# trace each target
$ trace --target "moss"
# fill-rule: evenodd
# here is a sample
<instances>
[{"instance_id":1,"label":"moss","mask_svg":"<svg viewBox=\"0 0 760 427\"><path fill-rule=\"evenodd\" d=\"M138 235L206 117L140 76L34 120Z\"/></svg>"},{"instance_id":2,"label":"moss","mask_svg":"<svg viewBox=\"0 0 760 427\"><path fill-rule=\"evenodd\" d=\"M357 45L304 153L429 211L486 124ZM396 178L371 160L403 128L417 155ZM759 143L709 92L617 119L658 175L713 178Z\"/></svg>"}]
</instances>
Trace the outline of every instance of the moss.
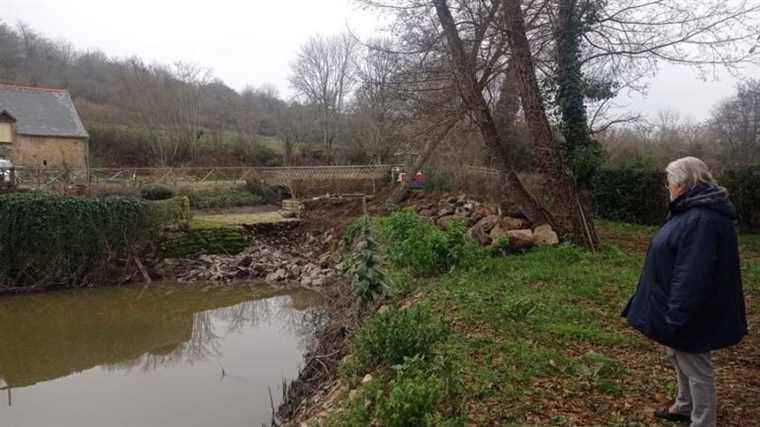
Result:
<instances>
[{"instance_id":1,"label":"moss","mask_svg":"<svg viewBox=\"0 0 760 427\"><path fill-rule=\"evenodd\" d=\"M241 252L250 245L252 238L249 234L242 230L233 228L217 228L211 229L190 230L171 236L164 240L161 245L161 252L164 257L173 258L181 258L201 254L237 254Z\"/></svg>"}]
</instances>

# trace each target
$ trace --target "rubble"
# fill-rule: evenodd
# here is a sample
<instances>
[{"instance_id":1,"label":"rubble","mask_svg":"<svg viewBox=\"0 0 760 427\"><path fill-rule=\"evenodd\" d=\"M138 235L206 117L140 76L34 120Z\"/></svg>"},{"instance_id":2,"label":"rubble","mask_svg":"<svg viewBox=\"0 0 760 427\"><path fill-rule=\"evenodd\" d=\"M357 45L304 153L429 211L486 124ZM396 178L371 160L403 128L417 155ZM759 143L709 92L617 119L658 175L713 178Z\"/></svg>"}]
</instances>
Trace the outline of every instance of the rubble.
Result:
<instances>
[{"instance_id":1,"label":"rubble","mask_svg":"<svg viewBox=\"0 0 760 427\"><path fill-rule=\"evenodd\" d=\"M235 280L265 280L273 284L298 285L305 287L321 287L333 282L339 273L338 260L323 244L333 240L329 232L318 238L308 232L304 238L293 240L284 237L273 241L269 239L255 239L250 246L238 255L202 255L188 259L175 259L165 260L160 267L163 277L171 277L180 282L207 281L216 281L227 282Z\"/></svg>"},{"instance_id":2,"label":"rubble","mask_svg":"<svg viewBox=\"0 0 760 427\"><path fill-rule=\"evenodd\" d=\"M428 202L416 207L416 211L420 215L428 218L440 228L444 230L448 229L452 220L462 220L469 227L468 235L483 246L493 245L504 239L509 240L509 249L524 250L537 245L555 245L560 243L556 232L547 224L534 226L520 211L511 212L507 215L503 215L496 209L492 209L475 200L469 199L463 194L458 196L444 198L437 203Z\"/></svg>"},{"instance_id":3,"label":"rubble","mask_svg":"<svg viewBox=\"0 0 760 427\"><path fill-rule=\"evenodd\" d=\"M491 232L497 224L499 219L496 215L487 215L479 220L469 231L468 234L472 239L480 243L481 245L486 246L491 244L493 239L490 234Z\"/></svg>"}]
</instances>

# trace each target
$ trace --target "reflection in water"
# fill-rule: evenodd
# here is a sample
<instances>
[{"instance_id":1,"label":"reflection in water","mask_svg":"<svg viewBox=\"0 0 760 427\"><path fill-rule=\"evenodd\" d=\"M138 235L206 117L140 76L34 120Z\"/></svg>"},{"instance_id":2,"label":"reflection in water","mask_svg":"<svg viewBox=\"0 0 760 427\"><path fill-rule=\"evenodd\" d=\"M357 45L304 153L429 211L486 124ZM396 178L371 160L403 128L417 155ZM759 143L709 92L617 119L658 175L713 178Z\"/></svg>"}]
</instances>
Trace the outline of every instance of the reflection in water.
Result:
<instances>
[{"instance_id":1,"label":"reflection in water","mask_svg":"<svg viewBox=\"0 0 760 427\"><path fill-rule=\"evenodd\" d=\"M139 289L121 288L76 291L0 299L0 388L6 388L10 406L0 405L0 426L79 425L205 425L213 419L213 425L256 425L267 420L271 412L267 387L276 398L282 378L295 376L307 343L325 314L314 308L315 296L305 291L282 294L266 288L233 287L205 291L164 285L151 287L142 296Z\"/></svg>"}]
</instances>

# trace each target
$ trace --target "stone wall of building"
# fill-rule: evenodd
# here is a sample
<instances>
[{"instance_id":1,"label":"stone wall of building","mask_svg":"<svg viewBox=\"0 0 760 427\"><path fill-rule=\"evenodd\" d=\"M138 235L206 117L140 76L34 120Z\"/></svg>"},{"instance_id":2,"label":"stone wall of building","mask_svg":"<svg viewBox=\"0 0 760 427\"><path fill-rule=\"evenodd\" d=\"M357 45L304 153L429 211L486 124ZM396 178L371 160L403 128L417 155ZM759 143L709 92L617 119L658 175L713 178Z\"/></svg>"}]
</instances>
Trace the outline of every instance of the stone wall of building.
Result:
<instances>
[{"instance_id":1,"label":"stone wall of building","mask_svg":"<svg viewBox=\"0 0 760 427\"><path fill-rule=\"evenodd\" d=\"M75 169L87 167L87 143L86 139L53 137L46 137L22 135L17 134L12 153L11 158L15 166L30 167L65 168Z\"/></svg>"}]
</instances>

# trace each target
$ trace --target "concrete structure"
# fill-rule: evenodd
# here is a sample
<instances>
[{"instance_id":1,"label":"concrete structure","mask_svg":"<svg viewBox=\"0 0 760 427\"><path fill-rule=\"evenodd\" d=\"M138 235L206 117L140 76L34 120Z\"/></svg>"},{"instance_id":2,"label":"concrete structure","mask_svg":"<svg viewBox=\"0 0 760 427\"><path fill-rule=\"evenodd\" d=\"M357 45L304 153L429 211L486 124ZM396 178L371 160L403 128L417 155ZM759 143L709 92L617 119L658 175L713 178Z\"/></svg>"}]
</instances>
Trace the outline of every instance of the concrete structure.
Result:
<instances>
[{"instance_id":1,"label":"concrete structure","mask_svg":"<svg viewBox=\"0 0 760 427\"><path fill-rule=\"evenodd\" d=\"M65 168L69 169L86 168L88 164L88 134L84 128L68 91L59 89L34 88L0 84L0 158L10 159L16 167L49 168Z\"/></svg>"}]
</instances>

